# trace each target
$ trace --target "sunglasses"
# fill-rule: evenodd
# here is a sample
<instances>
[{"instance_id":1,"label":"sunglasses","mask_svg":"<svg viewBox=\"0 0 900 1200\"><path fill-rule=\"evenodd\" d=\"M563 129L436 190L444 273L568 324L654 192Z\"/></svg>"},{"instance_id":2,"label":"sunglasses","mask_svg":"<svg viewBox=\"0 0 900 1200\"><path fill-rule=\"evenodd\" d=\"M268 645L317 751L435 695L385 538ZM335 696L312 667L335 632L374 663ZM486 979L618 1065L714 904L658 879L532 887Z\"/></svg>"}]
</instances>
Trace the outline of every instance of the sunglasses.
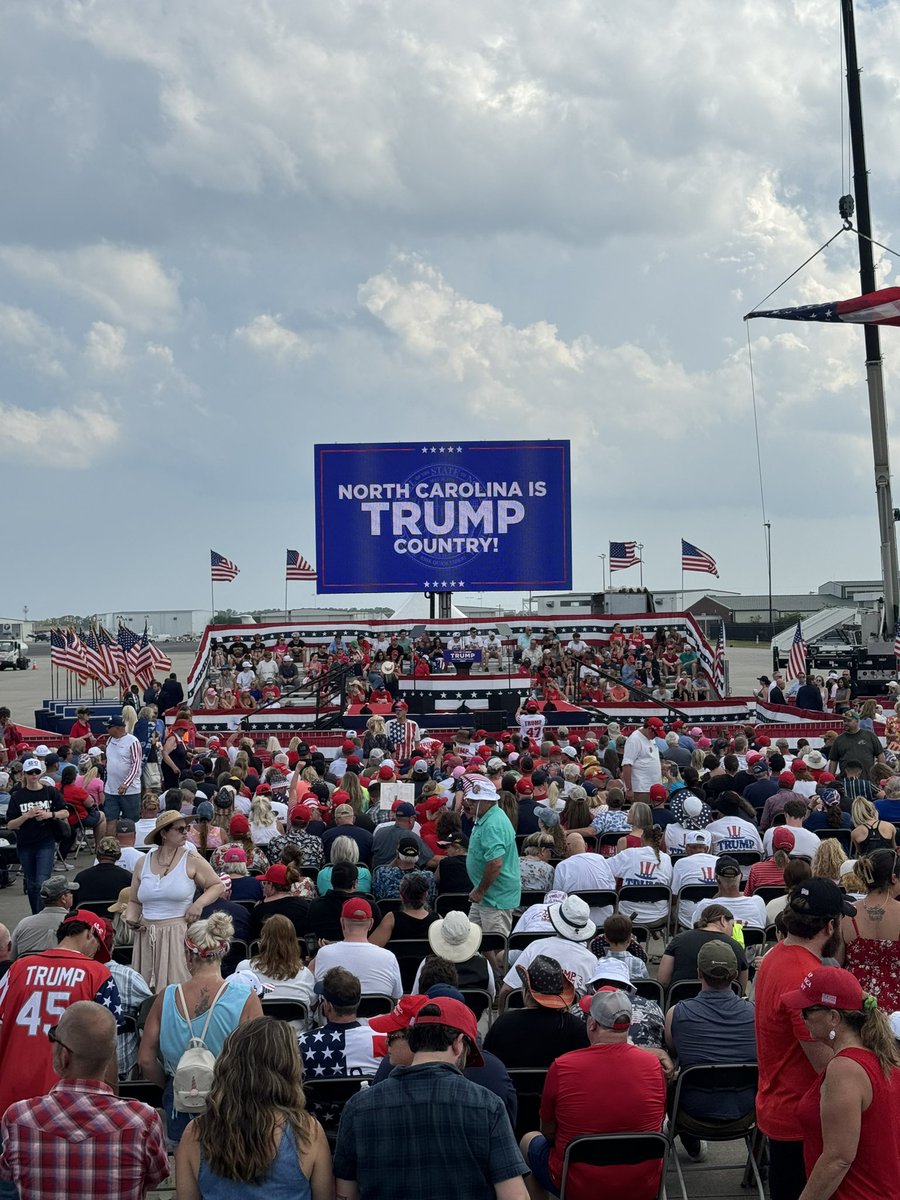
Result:
<instances>
[{"instance_id":1,"label":"sunglasses","mask_svg":"<svg viewBox=\"0 0 900 1200\"><path fill-rule=\"evenodd\" d=\"M73 1050L59 1039L56 1031L58 1026L50 1026L47 1030L47 1036L49 1041L53 1044L58 1045L70 1053L74 1054Z\"/></svg>"},{"instance_id":2,"label":"sunglasses","mask_svg":"<svg viewBox=\"0 0 900 1200\"><path fill-rule=\"evenodd\" d=\"M187 825L177 826L171 825L173 826L168 827L174 832L183 834L187 832Z\"/></svg>"},{"instance_id":3,"label":"sunglasses","mask_svg":"<svg viewBox=\"0 0 900 1200\"><path fill-rule=\"evenodd\" d=\"M388 1034L386 1040L389 1047L399 1041L403 1041L407 1040L407 1031L405 1029L394 1031Z\"/></svg>"}]
</instances>

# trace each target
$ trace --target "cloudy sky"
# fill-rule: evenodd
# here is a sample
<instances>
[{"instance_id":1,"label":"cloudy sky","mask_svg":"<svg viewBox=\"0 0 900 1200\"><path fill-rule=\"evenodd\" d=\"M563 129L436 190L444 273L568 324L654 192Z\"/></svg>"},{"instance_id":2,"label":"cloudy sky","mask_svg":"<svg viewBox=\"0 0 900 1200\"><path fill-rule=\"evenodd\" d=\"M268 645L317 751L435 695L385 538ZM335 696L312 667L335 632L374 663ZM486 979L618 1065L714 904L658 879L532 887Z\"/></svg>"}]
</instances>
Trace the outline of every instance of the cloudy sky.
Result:
<instances>
[{"instance_id":1,"label":"cloudy sky","mask_svg":"<svg viewBox=\"0 0 900 1200\"><path fill-rule=\"evenodd\" d=\"M599 587L599 555L611 538L643 541L647 584L677 587L681 535L717 556L724 589L765 590L765 561L744 315L837 229L842 169L839 0L629 0L629 4L527 0L239 2L235 0L34 0L6 8L0 110L4 184L0 192L0 441L7 547L0 614L206 606L211 545L243 569L216 599L240 609L282 603L284 547L315 555L311 472L314 441L572 437L575 587ZM806 591L833 577L870 577L880 570L861 331L755 322L751 328L775 589ZM859 0L858 25L876 237L900 242L900 9ZM858 293L854 242L847 235L778 293L776 303L809 303ZM883 331L895 464L900 458L900 401L895 330ZM886 258L878 281L894 283L895 265ZM312 593L294 584L294 605Z\"/></svg>"}]
</instances>

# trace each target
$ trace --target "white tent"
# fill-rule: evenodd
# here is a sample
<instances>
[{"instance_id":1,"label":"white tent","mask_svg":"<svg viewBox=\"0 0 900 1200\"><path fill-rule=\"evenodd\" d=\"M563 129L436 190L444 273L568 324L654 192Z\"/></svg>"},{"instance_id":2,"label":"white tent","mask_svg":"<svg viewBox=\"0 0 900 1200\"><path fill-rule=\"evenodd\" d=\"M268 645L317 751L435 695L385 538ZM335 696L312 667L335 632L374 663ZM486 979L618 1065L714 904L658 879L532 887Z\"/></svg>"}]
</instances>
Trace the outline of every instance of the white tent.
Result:
<instances>
[{"instance_id":1,"label":"white tent","mask_svg":"<svg viewBox=\"0 0 900 1200\"><path fill-rule=\"evenodd\" d=\"M430 601L421 593L413 593L394 611L391 620L396 621L401 620L407 622L411 625L431 621L430 608ZM466 614L453 604L449 615L455 619L466 620Z\"/></svg>"}]
</instances>

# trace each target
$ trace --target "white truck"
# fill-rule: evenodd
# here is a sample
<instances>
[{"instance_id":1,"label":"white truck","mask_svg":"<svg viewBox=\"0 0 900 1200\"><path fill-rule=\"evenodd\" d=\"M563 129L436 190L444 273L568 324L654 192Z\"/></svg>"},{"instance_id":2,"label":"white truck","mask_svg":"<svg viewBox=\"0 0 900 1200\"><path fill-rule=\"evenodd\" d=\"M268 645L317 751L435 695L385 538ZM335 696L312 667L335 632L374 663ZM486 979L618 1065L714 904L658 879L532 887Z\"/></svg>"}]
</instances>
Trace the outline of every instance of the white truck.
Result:
<instances>
[{"instance_id":1,"label":"white truck","mask_svg":"<svg viewBox=\"0 0 900 1200\"><path fill-rule=\"evenodd\" d=\"M18 639L0 635L0 671L8 668L13 669L26 670L30 665L28 657L29 647L27 643Z\"/></svg>"}]
</instances>

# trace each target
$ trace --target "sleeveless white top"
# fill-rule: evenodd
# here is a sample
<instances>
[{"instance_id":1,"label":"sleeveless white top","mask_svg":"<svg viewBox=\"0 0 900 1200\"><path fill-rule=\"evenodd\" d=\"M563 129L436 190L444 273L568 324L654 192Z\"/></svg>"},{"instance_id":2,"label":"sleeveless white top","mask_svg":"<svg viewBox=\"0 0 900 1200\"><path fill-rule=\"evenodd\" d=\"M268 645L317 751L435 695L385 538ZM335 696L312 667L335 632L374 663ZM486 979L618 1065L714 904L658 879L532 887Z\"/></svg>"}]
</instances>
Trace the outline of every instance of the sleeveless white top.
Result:
<instances>
[{"instance_id":1,"label":"sleeveless white top","mask_svg":"<svg viewBox=\"0 0 900 1200\"><path fill-rule=\"evenodd\" d=\"M196 889L194 882L187 874L188 852L184 852L181 859L166 876L153 874L152 865L158 866L159 847L153 847L147 854L143 865L138 892L138 899L142 905L143 918L155 921L182 918L193 901Z\"/></svg>"}]
</instances>

